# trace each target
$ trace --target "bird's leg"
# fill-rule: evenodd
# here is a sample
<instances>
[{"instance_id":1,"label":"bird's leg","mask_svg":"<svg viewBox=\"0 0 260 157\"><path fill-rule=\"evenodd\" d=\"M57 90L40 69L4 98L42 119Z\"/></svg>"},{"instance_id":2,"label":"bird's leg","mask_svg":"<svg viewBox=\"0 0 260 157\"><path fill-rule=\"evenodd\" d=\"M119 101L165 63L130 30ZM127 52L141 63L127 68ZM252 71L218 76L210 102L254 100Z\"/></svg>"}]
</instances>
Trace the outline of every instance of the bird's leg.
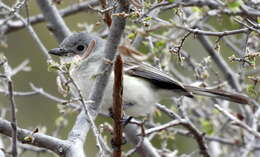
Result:
<instances>
[{"instance_id":1,"label":"bird's leg","mask_svg":"<svg viewBox=\"0 0 260 157\"><path fill-rule=\"evenodd\" d=\"M122 120L121 118L121 123L123 124L123 128L124 127L132 121L130 120L134 117L130 116L126 116L124 113ZM114 118L114 117L113 113L112 108L109 108L109 115L113 120Z\"/></svg>"}]
</instances>

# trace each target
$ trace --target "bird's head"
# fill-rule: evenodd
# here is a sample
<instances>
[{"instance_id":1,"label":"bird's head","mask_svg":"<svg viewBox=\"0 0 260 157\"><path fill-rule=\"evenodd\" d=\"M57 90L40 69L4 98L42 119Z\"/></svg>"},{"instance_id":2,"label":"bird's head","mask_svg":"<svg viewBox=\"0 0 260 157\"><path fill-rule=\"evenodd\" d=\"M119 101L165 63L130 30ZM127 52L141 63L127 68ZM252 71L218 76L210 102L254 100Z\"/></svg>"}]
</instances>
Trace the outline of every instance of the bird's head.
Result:
<instances>
[{"instance_id":1,"label":"bird's head","mask_svg":"<svg viewBox=\"0 0 260 157\"><path fill-rule=\"evenodd\" d=\"M87 58L89 58L93 56L98 56L101 49L103 51L104 43L103 39L99 38L95 36L89 35L88 33L84 32L80 32L78 33L74 33L63 40L64 41L60 44L59 48L55 48L50 50L49 51L50 54L62 57L62 59L69 60L73 59L76 56Z\"/></svg>"}]
</instances>

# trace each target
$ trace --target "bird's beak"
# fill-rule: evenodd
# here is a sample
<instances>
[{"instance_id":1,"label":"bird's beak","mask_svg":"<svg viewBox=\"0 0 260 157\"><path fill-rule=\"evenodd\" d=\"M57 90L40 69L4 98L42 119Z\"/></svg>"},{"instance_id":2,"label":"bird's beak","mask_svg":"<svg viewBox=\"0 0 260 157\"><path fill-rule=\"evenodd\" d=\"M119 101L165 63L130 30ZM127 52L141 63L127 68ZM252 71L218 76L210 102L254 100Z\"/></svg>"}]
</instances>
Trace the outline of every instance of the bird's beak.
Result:
<instances>
[{"instance_id":1,"label":"bird's beak","mask_svg":"<svg viewBox=\"0 0 260 157\"><path fill-rule=\"evenodd\" d=\"M69 52L64 49L60 48L55 48L50 50L49 49L48 53L53 55L62 56L67 56Z\"/></svg>"}]
</instances>

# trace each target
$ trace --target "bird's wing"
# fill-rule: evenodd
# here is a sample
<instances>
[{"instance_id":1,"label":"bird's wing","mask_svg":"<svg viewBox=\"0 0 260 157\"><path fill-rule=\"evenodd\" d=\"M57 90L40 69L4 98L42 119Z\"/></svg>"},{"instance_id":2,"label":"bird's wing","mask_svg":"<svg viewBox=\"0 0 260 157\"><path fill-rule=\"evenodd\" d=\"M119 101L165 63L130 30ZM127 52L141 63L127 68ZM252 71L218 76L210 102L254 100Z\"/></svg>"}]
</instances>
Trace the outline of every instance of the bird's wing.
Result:
<instances>
[{"instance_id":1,"label":"bird's wing","mask_svg":"<svg viewBox=\"0 0 260 157\"><path fill-rule=\"evenodd\" d=\"M132 76L138 77L144 79L148 81L156 87L161 89L176 90L183 92L182 94L188 96L192 97L192 94L184 88L182 84L179 82L175 80L164 72L148 64L140 62L138 62L134 60L127 60L127 58L124 62L124 70L125 74Z\"/></svg>"}]
</instances>

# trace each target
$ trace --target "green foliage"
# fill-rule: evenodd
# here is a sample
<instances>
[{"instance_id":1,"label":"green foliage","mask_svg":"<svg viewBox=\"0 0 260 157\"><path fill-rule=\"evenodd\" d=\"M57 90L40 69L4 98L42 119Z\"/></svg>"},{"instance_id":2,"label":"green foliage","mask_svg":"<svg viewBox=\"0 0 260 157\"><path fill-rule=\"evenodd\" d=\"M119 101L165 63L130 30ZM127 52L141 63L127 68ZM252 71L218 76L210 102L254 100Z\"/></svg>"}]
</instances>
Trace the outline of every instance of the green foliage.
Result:
<instances>
[{"instance_id":1,"label":"green foliage","mask_svg":"<svg viewBox=\"0 0 260 157\"><path fill-rule=\"evenodd\" d=\"M33 137L30 135L25 137L24 138L22 142L23 143L32 143L33 141Z\"/></svg>"},{"instance_id":2,"label":"green foliage","mask_svg":"<svg viewBox=\"0 0 260 157\"><path fill-rule=\"evenodd\" d=\"M147 17L142 20L145 21L147 22L152 20L152 17L150 16Z\"/></svg>"},{"instance_id":3,"label":"green foliage","mask_svg":"<svg viewBox=\"0 0 260 157\"><path fill-rule=\"evenodd\" d=\"M47 68L49 72L55 72L59 70L60 70L60 64L56 62L50 62L52 63L48 63Z\"/></svg>"},{"instance_id":4,"label":"green foliage","mask_svg":"<svg viewBox=\"0 0 260 157\"><path fill-rule=\"evenodd\" d=\"M196 7L192 7L192 11L194 12L201 13L203 12L203 8Z\"/></svg>"},{"instance_id":5,"label":"green foliage","mask_svg":"<svg viewBox=\"0 0 260 157\"><path fill-rule=\"evenodd\" d=\"M231 0L228 2L227 3L228 8L232 10L233 11L238 11L242 3L242 1L240 0Z\"/></svg>"},{"instance_id":6,"label":"green foliage","mask_svg":"<svg viewBox=\"0 0 260 157\"><path fill-rule=\"evenodd\" d=\"M162 53L164 48L166 47L166 41L164 40L158 40L160 41L156 41L154 44L154 47L152 51L157 55L159 55L159 53Z\"/></svg>"},{"instance_id":7,"label":"green foliage","mask_svg":"<svg viewBox=\"0 0 260 157\"><path fill-rule=\"evenodd\" d=\"M161 117L162 115L161 111L157 109L156 109L154 113L154 116L157 117Z\"/></svg>"},{"instance_id":8,"label":"green foliage","mask_svg":"<svg viewBox=\"0 0 260 157\"><path fill-rule=\"evenodd\" d=\"M166 41L165 40L161 40L159 42L158 40L155 44L155 47L158 48L164 48L166 45Z\"/></svg>"},{"instance_id":9,"label":"green foliage","mask_svg":"<svg viewBox=\"0 0 260 157\"><path fill-rule=\"evenodd\" d=\"M214 127L213 123L209 120L204 119L200 119L200 121L202 128L203 132L204 132L209 135L212 135L214 132Z\"/></svg>"},{"instance_id":10,"label":"green foliage","mask_svg":"<svg viewBox=\"0 0 260 157\"><path fill-rule=\"evenodd\" d=\"M144 5L146 8L149 8L153 5L149 2L146 2L145 0Z\"/></svg>"},{"instance_id":11,"label":"green foliage","mask_svg":"<svg viewBox=\"0 0 260 157\"><path fill-rule=\"evenodd\" d=\"M127 37L130 39L134 39L136 35L136 33L130 33L130 35L129 33Z\"/></svg>"},{"instance_id":12,"label":"green foliage","mask_svg":"<svg viewBox=\"0 0 260 157\"><path fill-rule=\"evenodd\" d=\"M99 74L95 74L91 76L90 79L92 80L96 80L96 78L97 78Z\"/></svg>"},{"instance_id":13,"label":"green foliage","mask_svg":"<svg viewBox=\"0 0 260 157\"><path fill-rule=\"evenodd\" d=\"M255 68L256 64L256 56L252 55L251 56L250 54L246 56L247 61L249 62L251 66Z\"/></svg>"},{"instance_id":14,"label":"green foliage","mask_svg":"<svg viewBox=\"0 0 260 157\"><path fill-rule=\"evenodd\" d=\"M251 84L250 83L247 87L247 93L250 95L248 96L255 97L257 94L255 90L255 85Z\"/></svg>"},{"instance_id":15,"label":"green foliage","mask_svg":"<svg viewBox=\"0 0 260 157\"><path fill-rule=\"evenodd\" d=\"M160 139L163 140L165 139L170 140L174 140L175 138L175 134L172 132L166 131L168 130L164 130L158 133Z\"/></svg>"}]
</instances>

